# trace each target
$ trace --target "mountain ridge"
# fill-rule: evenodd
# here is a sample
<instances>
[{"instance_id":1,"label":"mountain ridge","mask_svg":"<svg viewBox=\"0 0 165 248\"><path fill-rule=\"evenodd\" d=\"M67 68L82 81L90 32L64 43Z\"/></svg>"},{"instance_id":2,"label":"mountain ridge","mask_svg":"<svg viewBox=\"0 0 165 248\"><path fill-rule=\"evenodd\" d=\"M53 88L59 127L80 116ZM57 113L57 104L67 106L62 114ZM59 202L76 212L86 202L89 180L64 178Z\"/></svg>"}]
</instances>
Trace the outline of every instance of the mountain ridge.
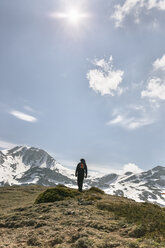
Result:
<instances>
[{"instance_id":1,"label":"mountain ridge","mask_svg":"<svg viewBox=\"0 0 165 248\"><path fill-rule=\"evenodd\" d=\"M59 163L45 151L41 149L33 147L23 146L18 146L8 150L4 150L0 151L0 186L11 185L32 185L34 184L46 186L54 186L58 184L63 184L75 188L77 187L76 177L75 179L74 171L66 168ZM165 206L165 197L161 194L163 189L165 189L165 167L161 166L157 166L152 169L139 173L135 173L128 171L121 175L115 173L111 173L103 176L97 177L92 176L89 170L89 177L84 180L84 188L88 188L93 186L98 187L102 189L108 194L127 197L133 199L137 201L146 201L154 203Z\"/></svg>"}]
</instances>

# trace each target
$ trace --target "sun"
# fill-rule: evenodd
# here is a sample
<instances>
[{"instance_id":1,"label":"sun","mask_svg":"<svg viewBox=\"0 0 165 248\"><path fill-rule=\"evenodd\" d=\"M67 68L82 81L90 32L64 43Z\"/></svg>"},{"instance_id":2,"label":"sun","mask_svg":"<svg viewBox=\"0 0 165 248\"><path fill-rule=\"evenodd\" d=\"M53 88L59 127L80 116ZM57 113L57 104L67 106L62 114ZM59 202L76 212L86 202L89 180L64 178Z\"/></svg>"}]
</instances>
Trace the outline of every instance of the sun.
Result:
<instances>
[{"instance_id":1,"label":"sun","mask_svg":"<svg viewBox=\"0 0 165 248\"><path fill-rule=\"evenodd\" d=\"M63 19L69 23L73 25L77 25L81 23L83 21L89 17L90 16L86 13L84 13L77 8L78 9L74 8L71 8L66 11L64 12L55 12L51 14L51 16L52 18Z\"/></svg>"},{"instance_id":2,"label":"sun","mask_svg":"<svg viewBox=\"0 0 165 248\"><path fill-rule=\"evenodd\" d=\"M71 9L68 13L67 15L68 19L71 23L75 24L79 23L83 16L79 11L80 10L75 9Z\"/></svg>"}]
</instances>

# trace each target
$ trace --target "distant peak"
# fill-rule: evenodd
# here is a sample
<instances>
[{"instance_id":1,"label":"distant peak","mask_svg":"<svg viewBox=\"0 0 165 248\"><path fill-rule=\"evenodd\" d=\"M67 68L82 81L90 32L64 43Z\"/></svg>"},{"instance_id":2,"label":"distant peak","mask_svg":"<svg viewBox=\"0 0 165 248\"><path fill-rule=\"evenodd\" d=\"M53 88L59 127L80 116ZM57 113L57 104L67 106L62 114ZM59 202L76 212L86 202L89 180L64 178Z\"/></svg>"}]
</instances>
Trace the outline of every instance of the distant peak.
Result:
<instances>
[{"instance_id":1,"label":"distant peak","mask_svg":"<svg viewBox=\"0 0 165 248\"><path fill-rule=\"evenodd\" d=\"M13 153L21 151L24 149L25 150L29 148L30 148L30 147L23 145L19 146L17 146L13 148L8 150L8 153Z\"/></svg>"},{"instance_id":2,"label":"distant peak","mask_svg":"<svg viewBox=\"0 0 165 248\"><path fill-rule=\"evenodd\" d=\"M35 147L25 145L21 145L19 146L13 147L12 149L8 149L8 152L13 153L13 152L17 152L23 150L31 150L29 149L34 150L43 150Z\"/></svg>"},{"instance_id":3,"label":"distant peak","mask_svg":"<svg viewBox=\"0 0 165 248\"><path fill-rule=\"evenodd\" d=\"M164 170L165 168L164 166L157 166L152 169L153 171Z\"/></svg>"}]
</instances>

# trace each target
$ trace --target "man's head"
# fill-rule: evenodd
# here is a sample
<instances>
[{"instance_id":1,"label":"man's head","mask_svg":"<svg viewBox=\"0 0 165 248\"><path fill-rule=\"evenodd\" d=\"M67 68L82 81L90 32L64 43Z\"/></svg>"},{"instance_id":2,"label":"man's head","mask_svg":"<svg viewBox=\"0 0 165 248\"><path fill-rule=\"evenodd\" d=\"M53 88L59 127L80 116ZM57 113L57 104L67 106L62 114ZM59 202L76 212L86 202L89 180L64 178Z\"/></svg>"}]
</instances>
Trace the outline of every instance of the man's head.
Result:
<instances>
[{"instance_id":1,"label":"man's head","mask_svg":"<svg viewBox=\"0 0 165 248\"><path fill-rule=\"evenodd\" d=\"M85 163L85 159L84 160L83 158L79 160L83 163Z\"/></svg>"}]
</instances>

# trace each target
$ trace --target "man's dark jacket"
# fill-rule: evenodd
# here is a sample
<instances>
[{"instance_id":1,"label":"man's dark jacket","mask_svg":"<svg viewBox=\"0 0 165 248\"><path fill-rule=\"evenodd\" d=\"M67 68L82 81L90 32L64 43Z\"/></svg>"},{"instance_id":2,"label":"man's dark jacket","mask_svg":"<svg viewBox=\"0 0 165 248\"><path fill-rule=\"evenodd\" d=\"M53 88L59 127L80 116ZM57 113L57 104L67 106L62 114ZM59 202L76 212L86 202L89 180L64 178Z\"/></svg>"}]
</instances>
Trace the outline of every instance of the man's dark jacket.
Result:
<instances>
[{"instance_id":1,"label":"man's dark jacket","mask_svg":"<svg viewBox=\"0 0 165 248\"><path fill-rule=\"evenodd\" d=\"M86 163L80 162L77 166L76 170L75 175L79 177L77 178L84 178L84 174L86 178L87 176L87 167Z\"/></svg>"}]
</instances>

